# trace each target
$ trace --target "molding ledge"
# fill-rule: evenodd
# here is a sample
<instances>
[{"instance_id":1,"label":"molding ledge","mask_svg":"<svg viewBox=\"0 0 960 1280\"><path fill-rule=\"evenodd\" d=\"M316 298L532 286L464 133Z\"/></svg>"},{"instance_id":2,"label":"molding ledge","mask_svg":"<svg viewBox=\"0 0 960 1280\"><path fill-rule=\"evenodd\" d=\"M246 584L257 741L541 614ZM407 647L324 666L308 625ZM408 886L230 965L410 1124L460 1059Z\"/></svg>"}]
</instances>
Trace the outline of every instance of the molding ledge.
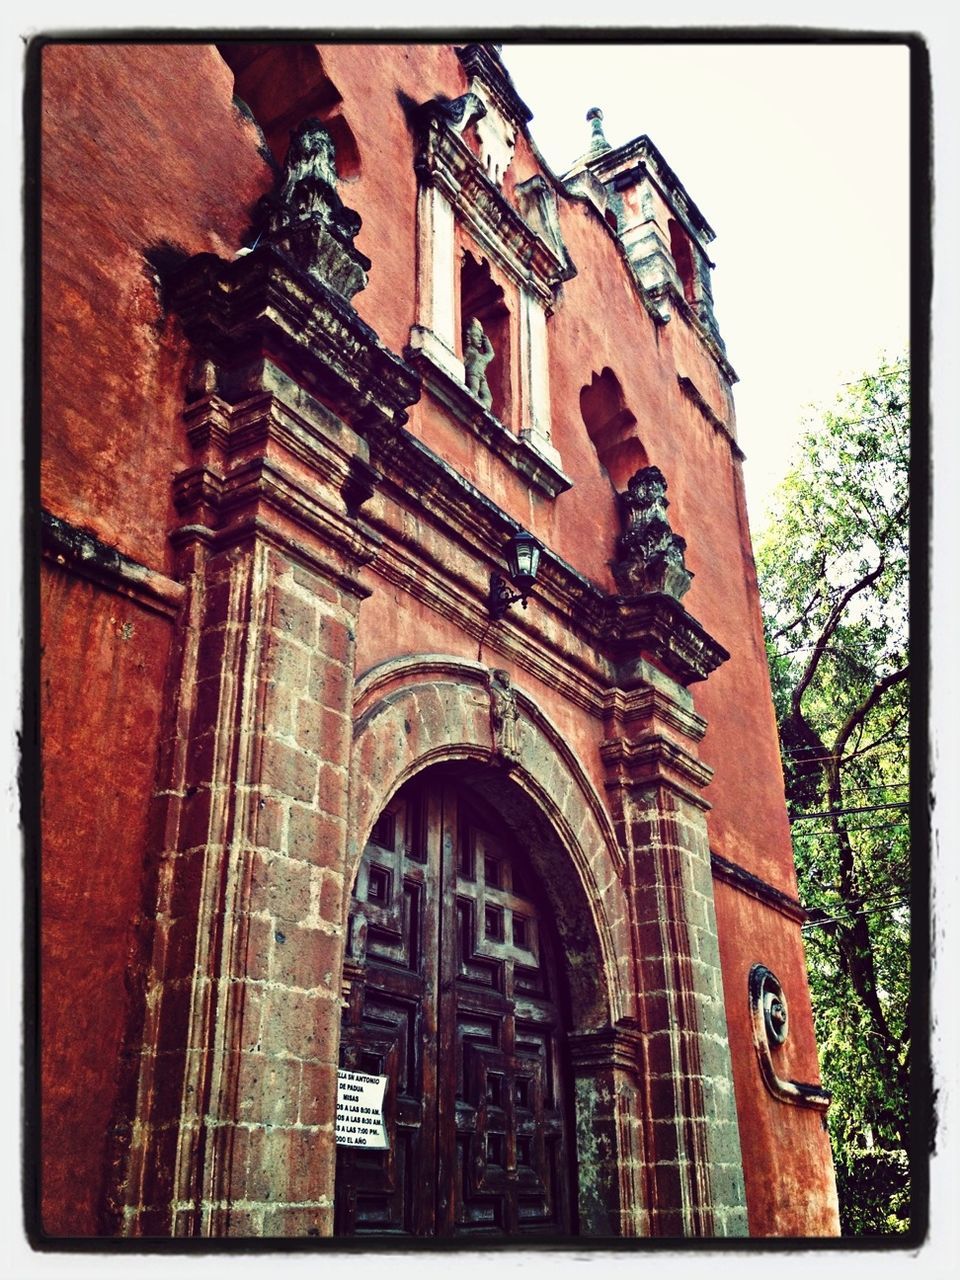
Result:
<instances>
[{"instance_id":1,"label":"molding ledge","mask_svg":"<svg viewBox=\"0 0 960 1280\"><path fill-rule=\"evenodd\" d=\"M419 347L409 346L404 350L404 358L421 376L424 388L451 412L457 421L500 458L506 462L527 482L547 497L554 498L572 487L573 482L523 436L516 435L482 405L477 398L432 356L429 345L425 343ZM417 335L427 332L418 328Z\"/></svg>"},{"instance_id":2,"label":"molding ledge","mask_svg":"<svg viewBox=\"0 0 960 1280\"><path fill-rule=\"evenodd\" d=\"M92 534L42 509L41 514L42 555L57 565L131 600L149 610L169 618L175 618L186 600L187 586L127 557Z\"/></svg>"},{"instance_id":3,"label":"molding ledge","mask_svg":"<svg viewBox=\"0 0 960 1280\"><path fill-rule=\"evenodd\" d=\"M716 431L725 436L735 457L740 461L744 461L746 456L738 443L730 426L714 412L693 381L685 375L678 373L677 380L681 390Z\"/></svg>"},{"instance_id":4,"label":"molding ledge","mask_svg":"<svg viewBox=\"0 0 960 1280\"><path fill-rule=\"evenodd\" d=\"M801 903L740 866L711 851L711 869L715 878L721 880L733 888L759 901L800 925L807 922L807 913Z\"/></svg>"}]
</instances>

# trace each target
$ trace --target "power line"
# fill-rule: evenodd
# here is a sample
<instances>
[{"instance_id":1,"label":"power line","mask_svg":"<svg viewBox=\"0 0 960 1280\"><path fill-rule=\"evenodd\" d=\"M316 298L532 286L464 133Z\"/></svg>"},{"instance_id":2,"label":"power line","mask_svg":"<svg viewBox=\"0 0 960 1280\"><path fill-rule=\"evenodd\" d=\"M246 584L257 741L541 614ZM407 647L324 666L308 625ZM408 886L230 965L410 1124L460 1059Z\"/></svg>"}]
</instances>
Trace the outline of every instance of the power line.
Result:
<instances>
[{"instance_id":1,"label":"power line","mask_svg":"<svg viewBox=\"0 0 960 1280\"><path fill-rule=\"evenodd\" d=\"M878 783L874 785L857 788L844 788L847 795L858 795L865 794L892 789L900 789L909 788L911 784L908 781L893 783Z\"/></svg>"},{"instance_id":2,"label":"power line","mask_svg":"<svg viewBox=\"0 0 960 1280\"><path fill-rule=\"evenodd\" d=\"M814 764L834 760L844 761L851 760L872 750L896 742L910 741L910 734L906 733L882 738L849 754L826 753L818 756L798 758L801 752L818 750L815 746L808 746L800 744L787 750L787 763L808 764Z\"/></svg>"},{"instance_id":3,"label":"power line","mask_svg":"<svg viewBox=\"0 0 960 1280\"><path fill-rule=\"evenodd\" d=\"M813 904L805 904L805 909L814 910L835 910L839 907L849 907L856 904L861 906L866 903L887 901L893 898L902 897L906 891L903 887L897 888L891 886L878 892L855 895L849 898L839 898L827 907L820 908ZM828 893L832 892L830 887L821 883L821 888Z\"/></svg>"},{"instance_id":4,"label":"power line","mask_svg":"<svg viewBox=\"0 0 960 1280\"><path fill-rule=\"evenodd\" d=\"M890 915L896 910L903 906L909 905L909 899L903 899L889 906L849 913L847 916L831 917L822 920L810 921L800 926L802 931L818 928L833 923L847 923L854 918L862 916L868 916L880 914Z\"/></svg>"},{"instance_id":5,"label":"power line","mask_svg":"<svg viewBox=\"0 0 960 1280\"><path fill-rule=\"evenodd\" d=\"M827 818L849 814L874 812L882 810L908 807L909 801L889 802L866 806L860 806L813 812L793 814L790 819L791 824L796 821L804 819L810 819Z\"/></svg>"},{"instance_id":6,"label":"power line","mask_svg":"<svg viewBox=\"0 0 960 1280\"><path fill-rule=\"evenodd\" d=\"M908 820L903 822L887 823L854 827L845 827L844 832L848 834L871 831L891 830L901 828L907 828L911 825ZM797 831L796 836L819 838L831 833L815 830Z\"/></svg>"}]
</instances>

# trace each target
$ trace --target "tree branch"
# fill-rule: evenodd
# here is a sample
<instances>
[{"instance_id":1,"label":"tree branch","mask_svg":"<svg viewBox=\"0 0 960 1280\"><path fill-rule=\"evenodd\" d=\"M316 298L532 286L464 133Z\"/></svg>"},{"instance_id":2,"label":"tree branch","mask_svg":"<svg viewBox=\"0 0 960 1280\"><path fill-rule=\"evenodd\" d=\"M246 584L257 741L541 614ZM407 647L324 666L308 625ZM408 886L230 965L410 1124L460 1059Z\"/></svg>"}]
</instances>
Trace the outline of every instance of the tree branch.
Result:
<instances>
[{"instance_id":1,"label":"tree branch","mask_svg":"<svg viewBox=\"0 0 960 1280\"><path fill-rule=\"evenodd\" d=\"M839 762L846 744L853 732L863 724L870 712L879 702L886 692L897 684L908 678L909 674L909 665L891 673L877 682L867 697L848 717L839 731L834 743L833 756Z\"/></svg>"},{"instance_id":2,"label":"tree branch","mask_svg":"<svg viewBox=\"0 0 960 1280\"><path fill-rule=\"evenodd\" d=\"M793 714L802 720L801 703L802 697L813 678L831 636L836 629L848 604L853 597L876 581L885 567L885 560L882 554L877 567L860 579L845 591L833 608L821 632L806 668L792 694L791 703Z\"/></svg>"}]
</instances>

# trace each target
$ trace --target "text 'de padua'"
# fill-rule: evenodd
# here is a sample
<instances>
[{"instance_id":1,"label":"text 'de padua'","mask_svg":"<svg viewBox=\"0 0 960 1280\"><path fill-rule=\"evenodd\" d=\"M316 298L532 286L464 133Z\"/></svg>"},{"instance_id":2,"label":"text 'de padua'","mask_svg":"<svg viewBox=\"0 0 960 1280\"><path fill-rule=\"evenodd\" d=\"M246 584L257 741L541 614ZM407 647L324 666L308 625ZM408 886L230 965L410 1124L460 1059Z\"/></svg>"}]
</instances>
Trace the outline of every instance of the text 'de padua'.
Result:
<instances>
[{"instance_id":1,"label":"text 'de padua'","mask_svg":"<svg viewBox=\"0 0 960 1280\"><path fill-rule=\"evenodd\" d=\"M383 1101L387 1077L338 1069L337 1103L335 1139L338 1145L383 1149L388 1148L389 1144L383 1118Z\"/></svg>"}]
</instances>

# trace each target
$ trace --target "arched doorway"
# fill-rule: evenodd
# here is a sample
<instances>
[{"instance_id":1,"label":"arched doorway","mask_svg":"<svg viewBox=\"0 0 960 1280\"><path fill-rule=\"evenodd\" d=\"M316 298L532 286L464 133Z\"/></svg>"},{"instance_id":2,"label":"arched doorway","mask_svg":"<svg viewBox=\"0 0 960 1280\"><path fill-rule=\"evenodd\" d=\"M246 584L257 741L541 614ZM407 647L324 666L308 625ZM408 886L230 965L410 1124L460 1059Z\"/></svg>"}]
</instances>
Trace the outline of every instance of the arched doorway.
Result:
<instances>
[{"instance_id":1,"label":"arched doorway","mask_svg":"<svg viewBox=\"0 0 960 1280\"><path fill-rule=\"evenodd\" d=\"M343 1068L387 1077L384 1110L389 1149L337 1148L335 1233L440 1236L491 1234L569 1235L576 1230L572 1103L565 1058L566 1011L558 947L538 883L521 841L481 793L454 770L439 767L428 770L399 791L375 823L362 857L350 905L340 1063Z\"/></svg>"}]
</instances>

